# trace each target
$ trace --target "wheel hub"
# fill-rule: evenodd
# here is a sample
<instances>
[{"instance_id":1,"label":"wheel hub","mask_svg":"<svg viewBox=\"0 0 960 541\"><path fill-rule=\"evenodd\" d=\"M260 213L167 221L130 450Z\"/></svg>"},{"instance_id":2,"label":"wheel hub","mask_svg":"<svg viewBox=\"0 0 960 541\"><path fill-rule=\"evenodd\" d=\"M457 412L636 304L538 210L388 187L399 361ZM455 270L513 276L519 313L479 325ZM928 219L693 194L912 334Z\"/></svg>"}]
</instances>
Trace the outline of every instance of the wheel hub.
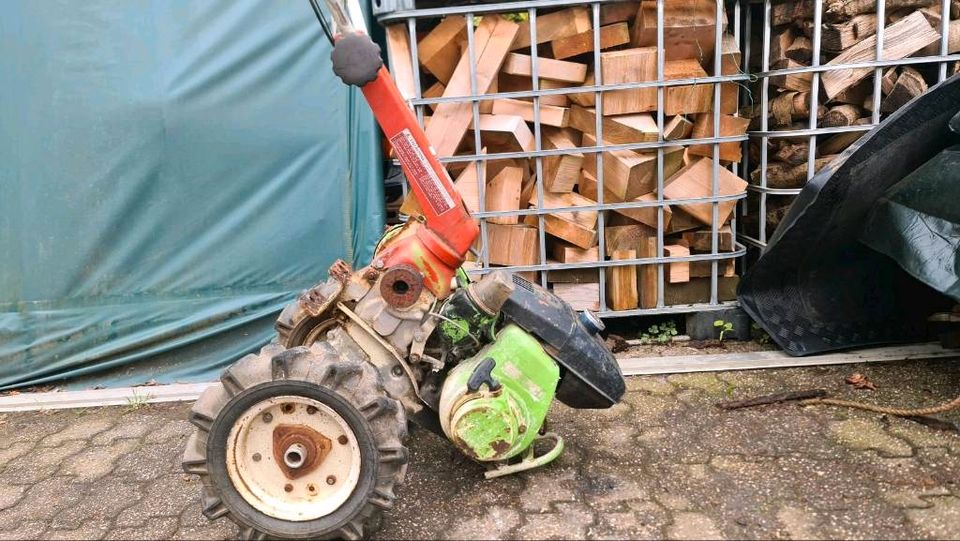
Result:
<instances>
[{"instance_id":1,"label":"wheel hub","mask_svg":"<svg viewBox=\"0 0 960 541\"><path fill-rule=\"evenodd\" d=\"M249 409L234 423L229 436L226 456L227 470L233 485L248 503L265 514L282 520L305 521L323 517L338 509L350 496L358 482L361 463L360 449L353 431L342 417L322 402L304 396L276 396L258 403Z\"/></svg>"},{"instance_id":2,"label":"wheel hub","mask_svg":"<svg viewBox=\"0 0 960 541\"><path fill-rule=\"evenodd\" d=\"M306 448L302 445L298 443L294 443L287 448L284 454L283 463L290 469L300 469L306 461L304 457L306 456Z\"/></svg>"},{"instance_id":3,"label":"wheel hub","mask_svg":"<svg viewBox=\"0 0 960 541\"><path fill-rule=\"evenodd\" d=\"M277 465L288 479L296 479L304 476L312 472L323 463L332 448L331 440L307 425L280 424L273 431L273 454ZM295 406L286 403L281 409ZM314 406L307 406L308 410L313 411ZM315 410L312 415L319 413Z\"/></svg>"}]
</instances>

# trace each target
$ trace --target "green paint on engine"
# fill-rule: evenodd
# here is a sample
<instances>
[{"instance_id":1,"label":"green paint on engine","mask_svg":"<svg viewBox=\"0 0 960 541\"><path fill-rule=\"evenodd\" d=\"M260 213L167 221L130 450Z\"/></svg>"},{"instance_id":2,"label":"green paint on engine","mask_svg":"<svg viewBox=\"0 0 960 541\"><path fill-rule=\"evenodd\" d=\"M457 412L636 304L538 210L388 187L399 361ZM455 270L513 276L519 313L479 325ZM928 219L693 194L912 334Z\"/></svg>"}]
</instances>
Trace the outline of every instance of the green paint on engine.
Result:
<instances>
[{"instance_id":1,"label":"green paint on engine","mask_svg":"<svg viewBox=\"0 0 960 541\"><path fill-rule=\"evenodd\" d=\"M479 399L471 402L458 412L459 418L455 429L458 440L469 450L471 455L482 460L488 460L511 449L518 434L517 414L507 400L491 400Z\"/></svg>"},{"instance_id":2,"label":"green paint on engine","mask_svg":"<svg viewBox=\"0 0 960 541\"><path fill-rule=\"evenodd\" d=\"M470 298L464 285L458 288L443 304L438 311L440 321L438 328L441 337L453 351L455 357L466 357L476 352L482 343L493 337L495 327L500 315L489 315L478 308Z\"/></svg>"},{"instance_id":3,"label":"green paint on engine","mask_svg":"<svg viewBox=\"0 0 960 541\"><path fill-rule=\"evenodd\" d=\"M463 267L458 267L455 273L455 277L459 288L464 288L468 286L471 282L468 274Z\"/></svg>"},{"instance_id":4,"label":"green paint on engine","mask_svg":"<svg viewBox=\"0 0 960 541\"><path fill-rule=\"evenodd\" d=\"M448 436L469 455L481 461L503 460L517 455L533 443L544 421L555 392L559 377L559 366L545 351L539 341L516 325L509 324L499 332L495 341L451 370L444 383L441 402L441 415L446 415L445 426ZM467 382L480 364L487 358L493 358L496 364L489 374L502 386L494 392L484 383L475 393L467 390Z\"/></svg>"},{"instance_id":5,"label":"green paint on engine","mask_svg":"<svg viewBox=\"0 0 960 541\"><path fill-rule=\"evenodd\" d=\"M440 330L446 340L452 343L459 343L470 335L470 325L465 319L461 318L451 319L453 318L440 322Z\"/></svg>"}]
</instances>

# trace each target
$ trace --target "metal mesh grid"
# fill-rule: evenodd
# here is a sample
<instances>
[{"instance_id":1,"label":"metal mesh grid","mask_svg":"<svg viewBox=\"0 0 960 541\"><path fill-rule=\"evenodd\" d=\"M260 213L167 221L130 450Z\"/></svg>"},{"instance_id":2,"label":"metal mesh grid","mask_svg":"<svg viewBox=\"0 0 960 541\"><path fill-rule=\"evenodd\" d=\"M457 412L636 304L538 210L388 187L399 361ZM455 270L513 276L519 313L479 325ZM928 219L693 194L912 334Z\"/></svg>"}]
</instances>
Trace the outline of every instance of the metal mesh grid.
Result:
<instances>
[{"instance_id":1,"label":"metal mesh grid","mask_svg":"<svg viewBox=\"0 0 960 541\"><path fill-rule=\"evenodd\" d=\"M442 163L475 162L478 179L485 179L485 167L490 161L517 158L534 158L536 174L536 204L527 209L503 211L486 210L485 182L478 180L479 212L474 213L481 226L477 268L469 272L481 275L491 269L488 247L488 219L504 216L536 216L539 252L537 264L507 267L514 271L537 273L539 281L546 287L549 271L565 269L598 269L600 315L605 317L701 311L736 306L735 301L718 300L719 262L740 258L747 250L737 239L736 211L731 216L731 229L734 236L733 251L720 251L719 245L719 203L726 201L739 201L746 197L746 192L729 195L719 194L720 143L747 143L747 136L720 137L721 83L744 85L750 77L744 73L721 75L721 55L724 17L715 15L713 74L707 77L664 80L664 0L656 0L657 30L657 76L655 81L606 84L602 81L600 34L601 7L609 2L582 0L532 0L528 1L423 9L393 13L380 17L381 24L405 24L413 71L413 95L410 101L422 126L428 106L446 102L468 102L472 104L473 127L480 126L480 106L484 101L507 98L533 98L535 150L482 154L481 130L473 128L473 153L440 158ZM531 43L537 44L537 17L542 9L589 5L593 34L594 84L564 88L540 88L537 46L531 47L532 90L526 91L478 93L473 18L489 13L524 13L529 21ZM421 72L417 49L418 27L441 17L465 17L470 71L470 96L424 98ZM605 144L603 134L602 94L611 90L657 88L656 122L658 131L657 141L622 144ZM595 145L566 149L545 149L542 142L540 101L545 96L580 93L595 92ZM604 202L603 154L616 150L657 150L656 201ZM596 160L597 201L595 205L544 208L543 158L574 153ZM664 93L668 87L713 83L713 137L675 140L664 140ZM597 211L598 261L563 263L549 261L546 250L545 215L569 213L574 211ZM664 147L689 145L712 144L712 188L710 196L664 201ZM656 256L612 260L606 254L606 210L655 207L657 211ZM664 206L707 202L712 206L711 252L670 257L664 250ZM605 269L628 265L656 266L657 288L656 307L616 311L609 308ZM697 304L664 304L665 265L674 262L693 262L707 261L711 264L709 301ZM741 43L741 24L750 25L738 0L727 5L717 0L716 14L725 9L736 42ZM735 164L731 168L736 173L740 168Z\"/></svg>"},{"instance_id":2,"label":"metal mesh grid","mask_svg":"<svg viewBox=\"0 0 960 541\"><path fill-rule=\"evenodd\" d=\"M764 250L777 224L789 205L801 190L802 186L786 188L770 186L769 177L771 163L770 142L774 140L805 140L807 145L806 174L801 184L812 178L817 170L818 144L833 135L869 131L882 120L881 107L883 100L881 88L884 69L903 66L936 66L935 82L941 82L955 71L960 54L949 52L950 31L951 11L957 12L956 3L949 0L932 0L927 7L939 8L940 18L937 54L899 58L885 58L885 31L893 22L887 19L886 0L879 0L873 5L876 18L874 57L869 61L842 63L822 63L825 1L807 1L812 12L812 25L810 40L812 50L810 65L778 68L771 64L772 40L778 36L778 28L773 25L772 12L775 6L784 2L764 1L749 3L744 21L745 36L752 36L752 27L759 24L762 29L759 64L752 58L751 43L747 38L743 43L743 65L755 75L759 98L753 108L759 107L759 126L748 132L750 143L758 153L751 154L749 145L743 152L742 170L754 173L749 186L750 196L741 207L741 239L749 246ZM867 121L855 125L828 127L818 120L818 107L825 96L822 81L823 74L852 68L868 68L873 71L865 78L872 100L872 110ZM771 88L773 78L810 73L809 112L802 128L777 129L770 125L770 105L777 88Z\"/></svg>"}]
</instances>

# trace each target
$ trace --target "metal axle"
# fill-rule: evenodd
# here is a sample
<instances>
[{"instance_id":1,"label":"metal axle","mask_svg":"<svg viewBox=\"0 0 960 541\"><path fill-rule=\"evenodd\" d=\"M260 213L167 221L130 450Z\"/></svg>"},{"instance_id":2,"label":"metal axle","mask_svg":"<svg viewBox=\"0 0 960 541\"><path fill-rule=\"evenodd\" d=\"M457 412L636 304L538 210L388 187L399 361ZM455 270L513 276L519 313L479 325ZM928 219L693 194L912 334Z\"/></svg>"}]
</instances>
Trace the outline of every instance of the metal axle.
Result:
<instances>
[{"instance_id":1,"label":"metal axle","mask_svg":"<svg viewBox=\"0 0 960 541\"><path fill-rule=\"evenodd\" d=\"M304 463L306 459L307 451L303 445L299 443L292 443L285 451L283 456L284 462L289 468L294 469L300 468Z\"/></svg>"}]
</instances>

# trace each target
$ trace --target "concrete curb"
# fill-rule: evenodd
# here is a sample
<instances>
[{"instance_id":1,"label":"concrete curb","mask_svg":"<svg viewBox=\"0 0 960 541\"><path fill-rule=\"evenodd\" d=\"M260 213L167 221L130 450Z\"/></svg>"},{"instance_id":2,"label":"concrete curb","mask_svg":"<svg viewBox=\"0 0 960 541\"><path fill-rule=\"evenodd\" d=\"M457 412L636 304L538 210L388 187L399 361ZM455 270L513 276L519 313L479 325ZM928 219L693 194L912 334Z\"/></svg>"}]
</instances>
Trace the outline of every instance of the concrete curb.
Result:
<instances>
[{"instance_id":1,"label":"concrete curb","mask_svg":"<svg viewBox=\"0 0 960 541\"><path fill-rule=\"evenodd\" d=\"M793 357L781 351L766 351L726 354L652 357L627 357L618 359L623 375L646 375L697 372L742 370L843 364L960 358L960 349L944 349L938 342L927 343L865 349L803 357Z\"/></svg>"},{"instance_id":2,"label":"concrete curb","mask_svg":"<svg viewBox=\"0 0 960 541\"><path fill-rule=\"evenodd\" d=\"M937 342L867 349L806 357L792 357L780 351L658 357L627 357L618 359L624 375L649 375L694 372L740 370L857 363L960 358L960 350L943 349ZM0 413L7 412L49 410L130 405L134 404L191 401L197 399L210 383L191 383L61 392L29 393L0 397Z\"/></svg>"},{"instance_id":3,"label":"concrete curb","mask_svg":"<svg viewBox=\"0 0 960 541\"><path fill-rule=\"evenodd\" d=\"M190 401L197 399L210 383L193 383L189 384L175 384L74 391L34 393L24 393L16 395L0 397L0 412L32 411L128 405L151 403Z\"/></svg>"}]
</instances>

